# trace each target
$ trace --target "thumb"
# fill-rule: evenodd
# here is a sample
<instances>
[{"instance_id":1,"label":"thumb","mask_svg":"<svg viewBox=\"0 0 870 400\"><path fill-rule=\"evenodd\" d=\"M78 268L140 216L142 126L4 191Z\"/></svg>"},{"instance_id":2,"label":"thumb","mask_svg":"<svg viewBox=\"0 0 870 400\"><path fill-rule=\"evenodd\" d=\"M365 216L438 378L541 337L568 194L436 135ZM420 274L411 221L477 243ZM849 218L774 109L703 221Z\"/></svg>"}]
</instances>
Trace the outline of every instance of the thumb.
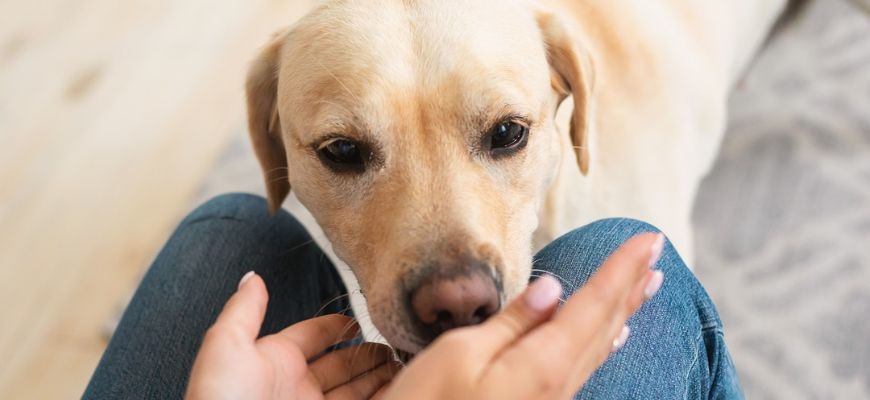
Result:
<instances>
[{"instance_id":1,"label":"thumb","mask_svg":"<svg viewBox=\"0 0 870 400\"><path fill-rule=\"evenodd\" d=\"M252 342L256 340L260 330L265 314L268 301L268 294L264 281L254 271L250 271L241 278L237 292L230 297L217 319L213 329L223 331L241 333L243 338Z\"/></svg>"},{"instance_id":2,"label":"thumb","mask_svg":"<svg viewBox=\"0 0 870 400\"><path fill-rule=\"evenodd\" d=\"M535 281L519 296L508 304L506 308L475 329L481 335L486 339L477 342L483 347L483 353L493 356L540 324L550 319L555 311L562 293L562 286L553 276L545 275Z\"/></svg>"}]
</instances>

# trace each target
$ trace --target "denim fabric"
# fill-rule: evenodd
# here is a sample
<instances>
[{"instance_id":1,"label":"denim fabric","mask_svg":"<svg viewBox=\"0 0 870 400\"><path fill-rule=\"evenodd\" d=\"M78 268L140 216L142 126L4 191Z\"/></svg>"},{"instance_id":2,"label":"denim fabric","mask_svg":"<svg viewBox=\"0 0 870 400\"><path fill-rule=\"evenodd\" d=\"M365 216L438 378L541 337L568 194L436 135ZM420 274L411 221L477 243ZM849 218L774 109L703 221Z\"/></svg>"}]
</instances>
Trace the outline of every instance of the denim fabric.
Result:
<instances>
[{"instance_id":1,"label":"denim fabric","mask_svg":"<svg viewBox=\"0 0 870 400\"><path fill-rule=\"evenodd\" d=\"M274 333L294 323L320 314L339 313L349 309L345 288L330 261L313 242L301 224L284 211L271 217L263 199L254 195L232 194L218 197L199 207L183 220L144 277L126 310L83 396L88 399L165 399L182 398L191 367L204 335L230 296L235 292L239 279L252 269L262 276L267 286L270 298L261 335Z\"/></svg>"},{"instance_id":2,"label":"denim fabric","mask_svg":"<svg viewBox=\"0 0 870 400\"><path fill-rule=\"evenodd\" d=\"M88 399L121 398L169 399L182 397L191 367L202 338L245 272L253 270L263 277L269 290L270 300L261 335L273 333L298 321L329 313L349 311L346 290L333 266L299 223L283 210L273 217L268 214L265 201L258 196L231 193L207 202L184 219L154 262L134 295L83 396ZM743 398L736 374L724 343L721 324L711 300L669 243L657 267L665 271L665 283L657 296L649 302L628 322L633 331L624 348L615 353L591 378L576 398L622 399ZM634 234L656 229L644 223L625 219L610 219L589 224L554 241L535 257L535 268L560 277L567 292L582 285L612 251Z\"/></svg>"},{"instance_id":3,"label":"denim fabric","mask_svg":"<svg viewBox=\"0 0 870 400\"><path fill-rule=\"evenodd\" d=\"M724 341L722 324L711 300L693 274L689 271L672 245L668 241L656 266L664 272L664 283L656 296L645 304L628 322L632 333L622 350L612 354L602 367L588 380L576 399L742 399L743 395L734 366ZM640 233L659 231L651 225L631 219L605 219L579 228L555 240L536 255L534 264L535 276L545 271L559 278L568 293L584 284L609 255L628 239Z\"/></svg>"}]
</instances>

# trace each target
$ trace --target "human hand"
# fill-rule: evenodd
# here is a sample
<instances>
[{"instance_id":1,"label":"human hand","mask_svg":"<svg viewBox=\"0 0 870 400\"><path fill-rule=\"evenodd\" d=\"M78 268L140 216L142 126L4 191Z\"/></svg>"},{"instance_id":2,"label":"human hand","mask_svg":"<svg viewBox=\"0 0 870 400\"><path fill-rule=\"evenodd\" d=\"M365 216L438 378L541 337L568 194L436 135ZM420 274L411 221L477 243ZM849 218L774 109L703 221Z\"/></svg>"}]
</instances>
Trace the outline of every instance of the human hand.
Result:
<instances>
[{"instance_id":1,"label":"human hand","mask_svg":"<svg viewBox=\"0 0 870 400\"><path fill-rule=\"evenodd\" d=\"M237 292L230 298L213 326L208 330L194 364L186 393L186 399L323 399L334 400L370 398L392 378L399 369L387 345L367 343L334 351L314 359L331 345L353 338L358 334L359 328L351 318L336 314L324 316L300 322L272 335L257 338L265 314L268 297L265 285L261 278L251 272L242 278Z\"/></svg>"},{"instance_id":2,"label":"human hand","mask_svg":"<svg viewBox=\"0 0 870 400\"><path fill-rule=\"evenodd\" d=\"M501 312L480 325L448 331L422 352L394 379L386 393L386 399L569 399L606 359L609 353L621 347L628 337L628 330L624 323L646 299L651 298L663 283L663 272L650 270L660 255L663 244L663 236L649 233L633 237L611 255L589 282L578 291L557 311L561 287L554 278L547 276L540 278Z\"/></svg>"}]
</instances>

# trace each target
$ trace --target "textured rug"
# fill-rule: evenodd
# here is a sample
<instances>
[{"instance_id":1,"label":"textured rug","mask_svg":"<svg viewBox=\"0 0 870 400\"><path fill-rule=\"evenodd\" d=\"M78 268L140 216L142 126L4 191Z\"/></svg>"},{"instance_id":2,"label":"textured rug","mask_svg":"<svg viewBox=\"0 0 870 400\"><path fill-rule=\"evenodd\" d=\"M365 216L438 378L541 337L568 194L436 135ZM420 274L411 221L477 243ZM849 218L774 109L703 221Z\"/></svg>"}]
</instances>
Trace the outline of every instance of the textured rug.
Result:
<instances>
[{"instance_id":1,"label":"textured rug","mask_svg":"<svg viewBox=\"0 0 870 400\"><path fill-rule=\"evenodd\" d=\"M732 97L730 124L717 163L701 187L694 212L697 263L696 272L718 305L726 326L726 337L749 399L849 399L870 398L870 20L865 12L870 9L870 1L818 0L769 44ZM216 194L231 191L263 192L256 162L241 127L239 139L230 146L203 187L198 202ZM314 226L311 217L293 200L286 206L308 226ZM322 243L320 232L315 229L314 237Z\"/></svg>"},{"instance_id":2,"label":"textured rug","mask_svg":"<svg viewBox=\"0 0 870 400\"><path fill-rule=\"evenodd\" d=\"M697 262L696 273L716 302L726 325L726 337L749 399L847 399L870 398L870 18L857 4L839 0L822 0L812 3L803 15L770 43L731 98L729 129L715 166L702 185L694 210Z\"/></svg>"}]
</instances>

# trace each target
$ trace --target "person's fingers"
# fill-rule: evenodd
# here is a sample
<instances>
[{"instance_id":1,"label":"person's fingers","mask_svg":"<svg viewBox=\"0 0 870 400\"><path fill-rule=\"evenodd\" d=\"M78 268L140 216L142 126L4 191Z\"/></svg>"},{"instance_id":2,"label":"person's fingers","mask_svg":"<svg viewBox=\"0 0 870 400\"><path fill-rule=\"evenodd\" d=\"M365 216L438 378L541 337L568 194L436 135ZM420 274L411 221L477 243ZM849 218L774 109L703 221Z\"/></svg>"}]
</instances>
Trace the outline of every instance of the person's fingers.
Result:
<instances>
[{"instance_id":1,"label":"person's fingers","mask_svg":"<svg viewBox=\"0 0 870 400\"><path fill-rule=\"evenodd\" d=\"M320 384L322 391L326 392L352 380L359 375L371 370L392 359L393 353L389 346L378 343L364 343L357 346L347 347L327 354L319 358L309 366L311 372Z\"/></svg>"},{"instance_id":2,"label":"person's fingers","mask_svg":"<svg viewBox=\"0 0 870 400\"><path fill-rule=\"evenodd\" d=\"M391 386L392 380L391 381L386 383L379 388L371 397L371 400L380 400L384 398L389 390Z\"/></svg>"},{"instance_id":3,"label":"person's fingers","mask_svg":"<svg viewBox=\"0 0 870 400\"><path fill-rule=\"evenodd\" d=\"M576 345L564 354L573 361L573 368L569 368L568 382L571 390L577 390L599 366L604 362L614 346L614 340L620 336L625 322L645 301L644 290L658 272L654 272L649 268L659 259L664 237L660 234L645 234L634 237L627 242L608 259L596 275L590 281L553 319L553 325L568 337L574 336ZM596 330L582 329L589 326L598 326Z\"/></svg>"},{"instance_id":4,"label":"person's fingers","mask_svg":"<svg viewBox=\"0 0 870 400\"><path fill-rule=\"evenodd\" d=\"M532 329L551 317L557 306L562 292L562 288L558 280L549 275L544 275L535 281L519 296L512 301L501 311L480 325L469 329L462 334L467 336L463 339L473 343L477 357L486 357L487 360L497 354L506 346L512 343Z\"/></svg>"},{"instance_id":5,"label":"person's fingers","mask_svg":"<svg viewBox=\"0 0 870 400\"><path fill-rule=\"evenodd\" d=\"M657 292L663 281L664 276L662 271L650 271L644 277L628 294L624 304L627 314L631 315L641 306L643 302L651 298ZM625 344L630 333L630 328L626 325L622 325L618 336L612 340L611 352L615 352L621 349Z\"/></svg>"},{"instance_id":6,"label":"person's fingers","mask_svg":"<svg viewBox=\"0 0 870 400\"><path fill-rule=\"evenodd\" d=\"M655 258L658 236L654 234L643 234L631 238L609 257L587 284L580 288L550 320L517 341L500 355L488 375L530 380L527 385L517 384L516 387L551 387L560 386L566 388L568 393L579 388L588 377L606 358L625 321L643 302L643 287L651 278L653 273L649 268L651 258ZM533 372L519 377L513 371L520 367Z\"/></svg>"},{"instance_id":7,"label":"person's fingers","mask_svg":"<svg viewBox=\"0 0 870 400\"><path fill-rule=\"evenodd\" d=\"M659 256L656 250L661 240L660 234L646 233L631 238L609 257L589 281L574 295L566 303L557 315L556 314L551 322L565 332L582 332L589 331L588 327L592 326L599 327L591 332L600 332L607 322L617 336L621 325L642 302L642 297L644 283L651 279L651 259ZM585 350L579 343L573 349L575 354Z\"/></svg>"},{"instance_id":8,"label":"person's fingers","mask_svg":"<svg viewBox=\"0 0 870 400\"><path fill-rule=\"evenodd\" d=\"M401 365L397 362L393 360L389 360L378 367L359 377L324 394L325 400L345 400L370 399L400 371Z\"/></svg>"},{"instance_id":9,"label":"person's fingers","mask_svg":"<svg viewBox=\"0 0 870 400\"><path fill-rule=\"evenodd\" d=\"M289 341L300 349L308 360L321 353L330 346L356 337L359 333L359 325L350 317L339 314L331 314L302 321L292 325L269 337L273 340Z\"/></svg>"},{"instance_id":10,"label":"person's fingers","mask_svg":"<svg viewBox=\"0 0 870 400\"><path fill-rule=\"evenodd\" d=\"M264 318L268 301L268 294L264 281L255 273L251 270L240 280L237 292L231 295L210 331L215 332L238 334L241 338L252 342L256 340Z\"/></svg>"}]
</instances>

